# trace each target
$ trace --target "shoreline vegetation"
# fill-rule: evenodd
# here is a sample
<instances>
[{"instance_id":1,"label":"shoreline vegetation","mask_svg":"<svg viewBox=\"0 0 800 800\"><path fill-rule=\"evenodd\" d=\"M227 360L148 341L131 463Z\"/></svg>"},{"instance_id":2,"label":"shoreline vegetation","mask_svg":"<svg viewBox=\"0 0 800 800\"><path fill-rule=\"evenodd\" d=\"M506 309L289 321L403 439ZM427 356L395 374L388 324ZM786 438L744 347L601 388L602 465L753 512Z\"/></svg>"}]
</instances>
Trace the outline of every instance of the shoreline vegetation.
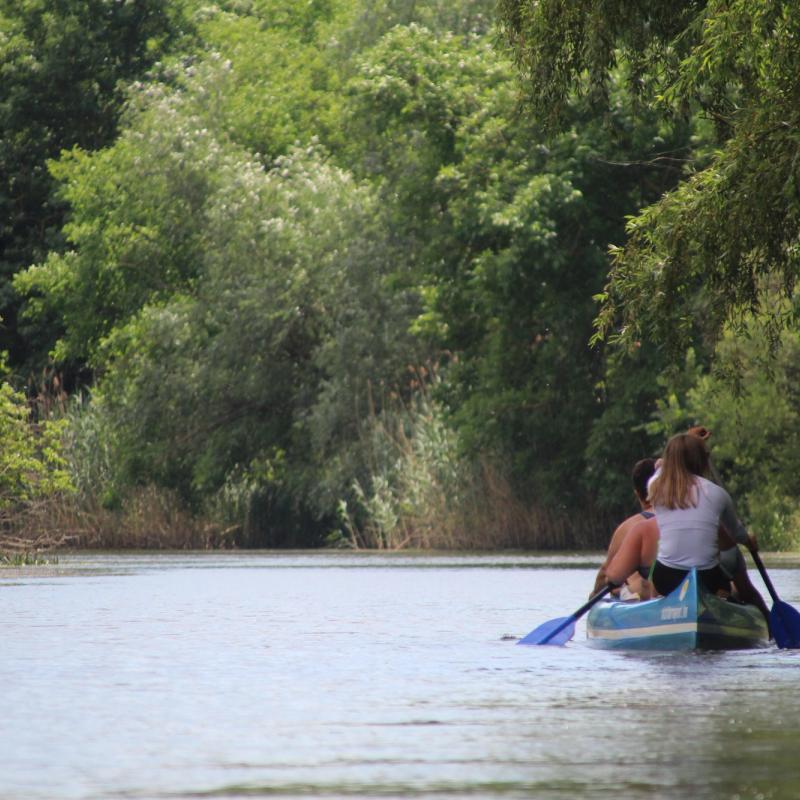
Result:
<instances>
[{"instance_id":1,"label":"shoreline vegetation","mask_svg":"<svg viewBox=\"0 0 800 800\"><path fill-rule=\"evenodd\" d=\"M511 566L530 566L533 560L544 558L548 561L543 566L559 569L578 569L595 570L605 557L605 551L593 549L576 551L512 549L504 550L431 550L411 549L390 551L368 550L346 550L325 548L292 550L280 549L231 549L219 550L180 548L101 549L65 547L57 550L0 553L0 577L87 574L87 570L104 570L107 559L130 559L134 564L138 557L148 558L211 558L231 556L236 564L240 560L278 557L290 560L296 556L325 559L329 557L355 557L369 563L370 557L379 556L382 564L392 564L392 559L403 565L419 560L432 562L471 559L471 563L491 563L493 558L501 559L497 564L503 568ZM800 550L790 551L760 551L761 560L768 569L800 570Z\"/></svg>"},{"instance_id":2,"label":"shoreline vegetation","mask_svg":"<svg viewBox=\"0 0 800 800\"><path fill-rule=\"evenodd\" d=\"M656 455L671 434L699 423L711 429L714 462L745 523L766 551L800 548L800 315L798 308L800 69L800 18L793 4L688 4L678 16L667 0L615 12L593 0L578 15L568 2L404 0L136 0L0 0L0 551L21 555L72 548L285 548L543 550L604 548L615 525L636 509L628 475L639 458Z\"/></svg>"},{"instance_id":3,"label":"shoreline vegetation","mask_svg":"<svg viewBox=\"0 0 800 800\"><path fill-rule=\"evenodd\" d=\"M252 548L246 528L192 515L174 494L151 487L142 490L126 502L123 511L88 506L73 495L46 498L0 514L0 556L11 558L79 550L238 550ZM381 530L374 526L358 531L349 523L345 526L346 536L339 531L312 549L338 549L356 551L535 551L596 550L606 547L610 521L593 518L580 519L572 515L527 508L512 497L507 486L494 484L490 487L494 493L473 502L467 509L447 510L438 518L432 514L423 519L399 519L391 529Z\"/></svg>"}]
</instances>

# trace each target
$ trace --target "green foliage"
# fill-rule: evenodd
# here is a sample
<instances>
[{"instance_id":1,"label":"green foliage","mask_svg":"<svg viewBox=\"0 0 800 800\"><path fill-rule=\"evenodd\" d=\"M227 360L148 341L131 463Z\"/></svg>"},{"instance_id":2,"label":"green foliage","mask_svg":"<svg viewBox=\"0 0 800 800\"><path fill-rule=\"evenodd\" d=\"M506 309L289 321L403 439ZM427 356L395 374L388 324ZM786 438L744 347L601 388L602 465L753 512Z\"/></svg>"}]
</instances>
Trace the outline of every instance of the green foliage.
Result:
<instances>
[{"instance_id":1,"label":"green foliage","mask_svg":"<svg viewBox=\"0 0 800 800\"><path fill-rule=\"evenodd\" d=\"M51 565L58 564L58 558L50 556L46 557L34 552L24 552L20 553L0 553L0 567L14 567Z\"/></svg>"},{"instance_id":2,"label":"green foliage","mask_svg":"<svg viewBox=\"0 0 800 800\"><path fill-rule=\"evenodd\" d=\"M333 58L348 75L353 72L357 55L371 49L388 33L395 28L415 26L436 32L454 34L458 37L468 35L485 35L491 33L494 20L495 0L462 0L457 3L441 0L355 0L355 2L344 2L334 25L330 26L330 38L327 43Z\"/></svg>"},{"instance_id":3,"label":"green foliage","mask_svg":"<svg viewBox=\"0 0 800 800\"><path fill-rule=\"evenodd\" d=\"M370 418L363 432L369 453L370 473L364 483L354 480L351 505L343 498L339 504L340 519L352 546L385 549L397 549L405 547L448 548L458 541L458 512L462 507L468 480L464 461L459 455L456 436L445 422L441 407L424 391L408 406L385 407L383 413Z\"/></svg>"},{"instance_id":4,"label":"green foliage","mask_svg":"<svg viewBox=\"0 0 800 800\"><path fill-rule=\"evenodd\" d=\"M776 289L793 298L800 269L795 241L800 233L800 206L794 196L795 164L799 140L778 121L768 137L755 130L744 130L719 153L714 165L694 175L670 195L629 222L627 246L613 251L613 265L598 321L598 335L624 346L643 336L662 341L673 357L702 334L713 340L728 323L742 328L746 315L757 310L762 334L776 342L781 328L795 324L795 311L772 301Z\"/></svg>"},{"instance_id":5,"label":"green foliage","mask_svg":"<svg viewBox=\"0 0 800 800\"><path fill-rule=\"evenodd\" d=\"M767 10L753 16L754 34L732 55L748 4L638 6L629 2L501 4L521 64L530 66L543 100L537 118L521 113L513 63L496 48L488 0L325 0L289 5L270 0L228 0L211 4L166 4L162 35L148 32L142 57L115 78L104 136L69 139L40 154L69 219L53 216L49 242L14 282L26 301L28 331L67 371L92 368L92 399L73 403L68 414L68 466L80 496L112 510L145 496L177 498L224 529L221 540L254 546L319 544L343 508L350 544L449 546L480 525L509 533L492 541L520 543L519 530L574 529L576 515L596 526L595 509L626 509L631 462L656 450L667 430L706 410L709 344L692 340L694 360L666 374L663 343L679 346L748 305L748 292L728 284L729 271L745 260L757 291L775 288L771 270L778 256L759 237L786 224L793 197L785 182L794 133L770 99L776 135L758 115L757 87L766 97L777 73L784 91L793 92L792 54L780 49L793 22ZM748 515L787 514L796 487L739 467ZM592 296L606 298L602 319L632 347L607 353L587 347L597 309ZM180 54L170 51L189 16L195 36ZM749 200L766 186L774 198L746 216ZM58 5L66 36L80 11ZM625 220L687 178L675 191L629 222L627 246ZM437 384L429 393L421 364L436 364ZM778 157L764 168L759 129ZM607 245L617 246L613 276L607 288ZM59 49L55 14L45 49ZM110 23L99 53L117 39ZM769 24L780 41L763 49ZM710 119L680 116L703 108ZM9 63L21 70L21 46ZM755 369L742 384L762 379ZM741 452L759 452L748 439Z\"/></svg>"},{"instance_id":6,"label":"green foliage","mask_svg":"<svg viewBox=\"0 0 800 800\"><path fill-rule=\"evenodd\" d=\"M682 0L658 0L644 4L629 0L544 0L533 4L520 0L500 0L498 7L501 29L510 46L529 93L528 99L539 118L552 124L564 124L574 89L585 92L595 104L606 105L610 98L610 75L620 62L627 64L629 90L635 97L659 94L674 79L675 71L694 40L698 23L702 25L704 5Z\"/></svg>"},{"instance_id":7,"label":"green foliage","mask_svg":"<svg viewBox=\"0 0 800 800\"><path fill-rule=\"evenodd\" d=\"M600 301L594 344L608 340L622 351L610 359L605 383L607 407L593 432L590 453L605 453L616 432L631 433L634 406L628 400L641 395L632 384L625 388L625 372L634 380L644 378L651 400L658 397L658 423L644 426L644 438L651 443L660 425L662 435L682 426L696 412L708 413L726 384L704 377L708 358L719 361L715 375L724 375L740 388L735 407L726 407L724 417L760 427L743 409L755 410L756 399L768 374L753 369L746 358L732 358L725 345L714 354L717 337L745 336L774 354L781 347L781 330L796 328L796 304L778 298L794 298L798 275L797 241L800 231L797 196L798 113L800 94L798 50L798 10L795 3L762 3L751 0L700 3L647 3L547 0L534 4L504 0L499 5L502 27L528 91L528 101L536 114L556 131L569 125L568 109L575 92L587 96L600 114L616 108L612 77L625 74L627 90L641 111L653 110L665 120L692 116L698 125L680 185L629 220L625 243L611 241L612 268ZM776 509L795 493L793 488L777 489L765 480L758 482L764 508ZM662 374L664 358L679 366L690 347L699 354L696 366ZM752 510L761 505L750 487L745 504ZM754 446L739 435L732 438L747 453ZM704 392L713 392L714 400L701 401ZM772 542L779 543L773 524ZM640 353L649 353L646 366Z\"/></svg>"},{"instance_id":8,"label":"green foliage","mask_svg":"<svg viewBox=\"0 0 800 800\"><path fill-rule=\"evenodd\" d=\"M457 150L459 131L472 114L478 114L483 103L491 104L494 92L505 92L500 83L509 78L508 69L494 56L489 42L477 36L460 38L449 34L439 35L415 23L407 27L394 28L358 61L358 71L346 88L349 99L346 122L351 144L346 156L356 171L382 184L402 219L406 233L421 238L431 238L431 230L440 225L446 195L436 180L441 168L460 159Z\"/></svg>"},{"instance_id":9,"label":"green foliage","mask_svg":"<svg viewBox=\"0 0 800 800\"><path fill-rule=\"evenodd\" d=\"M581 85L583 71L587 69L593 86L604 86L619 51L631 63L632 90L659 105L665 115L693 110L709 117L716 127L718 146L709 163L696 163L682 186L629 223L627 246L614 252L614 263L599 316L597 337L628 345L648 336L664 344L677 360L699 330L711 337L718 336L726 324L742 324L745 315L758 309L764 333L776 342L777 331L794 318L769 303L776 289L792 298L800 271L797 242L800 231L800 207L797 196L800 92L800 51L797 47L800 19L796 3L765 3L748 0L702 3L609 3L586 0L578 4L547 0L528 9L526 3L506 0L500 6L505 28L533 94L535 108L559 114L572 88Z\"/></svg>"},{"instance_id":10,"label":"green foliage","mask_svg":"<svg viewBox=\"0 0 800 800\"><path fill-rule=\"evenodd\" d=\"M211 7L201 12L198 28L206 44L204 52L199 54L187 68L168 70L164 78L185 88L187 112L203 119L203 125L227 136L261 158L270 159L284 154L298 142L307 142L313 135L325 142L336 136L336 93L330 89L336 84L336 75L329 65L315 32L326 19L317 6L328 6L321 2L304 4L255 3L248 13L225 13Z\"/></svg>"},{"instance_id":11,"label":"green foliage","mask_svg":"<svg viewBox=\"0 0 800 800\"><path fill-rule=\"evenodd\" d=\"M662 377L664 366L656 348L643 344L630 352L609 352L604 368L603 380L597 386L601 408L592 425L586 448L587 470L586 481L593 488L598 507L609 511L633 513L638 507L631 489L630 476L632 467L638 460L655 455L663 445L665 433L661 427L655 429L649 424L651 416L665 390Z\"/></svg>"},{"instance_id":12,"label":"green foliage","mask_svg":"<svg viewBox=\"0 0 800 800\"><path fill-rule=\"evenodd\" d=\"M71 206L71 216L63 231L71 248L64 253L52 252L44 263L32 267L15 278L15 288L30 297L27 314L40 319L58 318L63 335L56 345L55 356L59 361L93 362L101 339L137 312L146 303L171 297L172 293L186 288L199 274L203 242L205 204L231 159L243 159L241 151L231 145L224 149L202 119L184 111L185 97L158 85L141 86L134 95L129 113L132 123L110 148L91 154L78 150L65 154L60 161L52 163L51 171L62 183L61 196Z\"/></svg>"},{"instance_id":13,"label":"green foliage","mask_svg":"<svg viewBox=\"0 0 800 800\"><path fill-rule=\"evenodd\" d=\"M545 503L578 502L589 485L594 491L609 462L605 461L590 475L582 458L598 407L595 385L600 377L600 359L586 347L595 311L590 297L600 289L606 272L605 244L623 237L621 218L674 182L677 172L648 164L649 157L687 138L687 128L663 126L651 119L634 119L619 94L619 106L603 126L591 121L580 104L570 109L577 128L548 141L539 127L518 113L511 65L494 51L485 37L443 35L416 25L391 30L360 62L360 71L348 86L352 161L379 184L393 224L407 238L414 261L411 278L420 282L425 308L414 329L454 355L441 394L468 452L502 454L519 486ZM636 154L637 160L625 168L611 165Z\"/></svg>"},{"instance_id":14,"label":"green foliage","mask_svg":"<svg viewBox=\"0 0 800 800\"><path fill-rule=\"evenodd\" d=\"M117 508L124 490L118 483L115 467L114 427L102 403L98 398L82 393L71 398L65 416L64 453L70 478L80 501L98 500L101 506L108 508Z\"/></svg>"},{"instance_id":15,"label":"green foliage","mask_svg":"<svg viewBox=\"0 0 800 800\"><path fill-rule=\"evenodd\" d=\"M258 19L263 29L282 30L290 31L304 41L309 41L317 36L318 29L330 20L337 12L341 13L338 0L309 0L309 2L288 4L279 0L233 0L219 4L222 8L241 14L246 14Z\"/></svg>"},{"instance_id":16,"label":"green foliage","mask_svg":"<svg viewBox=\"0 0 800 800\"><path fill-rule=\"evenodd\" d=\"M66 232L73 249L19 275L16 285L29 296L29 314L43 320L56 315L64 332L53 351L59 360L88 361L103 378L95 397L109 426L104 433L114 451L114 478L97 475L99 490L150 481L176 489L196 503L231 483L259 488L323 511L359 470L355 429L366 410L367 386L395 380L418 350L407 330L417 308L412 290L389 293L384 280L400 251L380 228L381 213L370 191L325 162L323 151L295 149L266 170L232 139L242 139L218 107L203 101L227 97L231 65L215 56L175 73L173 84L141 84L133 89L123 132L113 147L94 153L73 152L52 166L74 211ZM260 470L278 452L288 453L288 464L272 475Z\"/></svg>"},{"instance_id":17,"label":"green foliage","mask_svg":"<svg viewBox=\"0 0 800 800\"><path fill-rule=\"evenodd\" d=\"M800 362L800 339L796 333L783 333L776 351L770 355L768 342L758 335L758 325L752 320L744 337L728 329L718 345L714 372L698 370L690 351L684 369L664 383L665 393L650 427L664 438L691 425L702 424L712 430L711 442L713 459L722 476L725 486L736 500L739 512L765 549L785 549L800 546L800 527L796 499L800 494L800 401L797 366ZM733 390L729 374L732 370L738 375L739 391Z\"/></svg>"},{"instance_id":18,"label":"green foliage","mask_svg":"<svg viewBox=\"0 0 800 800\"><path fill-rule=\"evenodd\" d=\"M14 389L4 380L0 385L0 510L8 509L32 500L63 492L70 492L72 488L62 444L66 424L66 420L50 420L32 424L29 405L24 395Z\"/></svg>"},{"instance_id":19,"label":"green foliage","mask_svg":"<svg viewBox=\"0 0 800 800\"><path fill-rule=\"evenodd\" d=\"M97 359L105 374L98 391L117 428L118 458L127 482L155 481L179 490L195 502L233 483L252 481L309 504L315 496L340 490L343 477L326 460L352 442L353 414L370 380L378 381L392 365L391 351L402 353L408 319L401 301L392 308L381 297L381 235L374 230L374 203L371 193L309 149L283 156L269 172L248 161L231 162L202 210L202 277L191 292L146 306L104 340ZM313 480L324 462L326 479ZM304 470L308 468L310 486L304 486Z\"/></svg>"},{"instance_id":20,"label":"green foliage","mask_svg":"<svg viewBox=\"0 0 800 800\"><path fill-rule=\"evenodd\" d=\"M52 196L53 180L47 171L46 160L57 156L62 149L77 146L87 149L102 147L113 139L123 97L122 83L144 73L187 30L181 2L174 0L138 0L134 3L106 2L102 0L1 0L0 5L0 217L0 311L6 323L2 335L16 362L42 347L37 340L38 330L25 329L26 341L15 335L17 302L10 292L9 280L17 270L43 258L48 249L60 247L64 206Z\"/></svg>"}]
</instances>

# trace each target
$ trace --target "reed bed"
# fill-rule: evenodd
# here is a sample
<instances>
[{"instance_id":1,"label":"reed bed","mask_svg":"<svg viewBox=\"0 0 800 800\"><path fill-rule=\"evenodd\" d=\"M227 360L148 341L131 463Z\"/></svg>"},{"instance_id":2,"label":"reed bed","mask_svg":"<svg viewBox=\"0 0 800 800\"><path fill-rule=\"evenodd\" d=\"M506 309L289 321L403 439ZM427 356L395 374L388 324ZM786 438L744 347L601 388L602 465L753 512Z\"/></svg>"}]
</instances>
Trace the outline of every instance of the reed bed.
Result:
<instances>
[{"instance_id":1,"label":"reed bed","mask_svg":"<svg viewBox=\"0 0 800 800\"><path fill-rule=\"evenodd\" d=\"M486 458L472 464L460 449L456 436L434 398L438 371L433 367L415 374L413 396L402 401L400 392L375 404L370 391L368 417L362 428L359 446L365 470L339 505L339 531L328 538L331 544L359 549L502 550L557 550L605 548L614 522L590 510L551 507L535 498L519 497L499 461ZM231 480L198 514L189 510L175 492L153 486L123 488L115 485L114 458L106 419L81 396L69 403L57 379L41 380L48 387L32 403L33 419L61 418L70 421L64 445L72 489L0 507L0 554L35 554L66 548L107 549L215 549L278 544L300 546L296 538L271 539L263 533L287 521L276 517L275 507L263 507L263 485L247 474ZM109 487L113 488L113 508L108 507Z\"/></svg>"},{"instance_id":2,"label":"reed bed","mask_svg":"<svg viewBox=\"0 0 800 800\"><path fill-rule=\"evenodd\" d=\"M189 513L172 493L151 486L133 492L120 510L105 509L98 503L71 496L51 497L26 503L0 512L0 554L39 553L68 548L93 549L216 549L234 547L235 529L225 530L216 522L203 519Z\"/></svg>"},{"instance_id":3,"label":"reed bed","mask_svg":"<svg viewBox=\"0 0 800 800\"><path fill-rule=\"evenodd\" d=\"M364 482L354 481L350 501L341 501L339 509L344 543L358 549L499 550L503 549L550 550L605 548L615 524L609 517L591 510L567 508L554 509L535 499L519 497L498 459L483 458L471 464L462 453L454 431L449 428L425 381L420 379L416 396L407 403L382 404L382 413L372 413L362 433L362 450L367 453L369 476Z\"/></svg>"},{"instance_id":4,"label":"reed bed","mask_svg":"<svg viewBox=\"0 0 800 800\"><path fill-rule=\"evenodd\" d=\"M395 515L389 530L381 527L391 517L387 512L358 524L354 515L349 515L345 522L348 544L355 549L371 549L498 550L570 550L605 549L616 522L611 516L584 510L555 510L533 503L527 503L516 496L510 484L497 469L483 464L478 476L471 480L467 488L463 486L456 501L441 487L429 486L428 501L423 508L415 508L408 504Z\"/></svg>"}]
</instances>

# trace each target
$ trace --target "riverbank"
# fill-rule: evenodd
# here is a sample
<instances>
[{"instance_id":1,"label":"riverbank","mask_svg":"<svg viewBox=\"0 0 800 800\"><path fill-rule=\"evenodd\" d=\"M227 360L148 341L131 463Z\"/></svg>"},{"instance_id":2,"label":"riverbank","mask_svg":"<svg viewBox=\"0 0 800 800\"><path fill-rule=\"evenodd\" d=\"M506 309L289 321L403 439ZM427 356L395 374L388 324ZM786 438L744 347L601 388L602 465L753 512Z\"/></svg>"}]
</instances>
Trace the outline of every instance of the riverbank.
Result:
<instances>
[{"instance_id":1,"label":"riverbank","mask_svg":"<svg viewBox=\"0 0 800 800\"><path fill-rule=\"evenodd\" d=\"M596 569L606 555L600 550L582 551L440 551L405 550L397 551L319 549L296 550L166 550L162 549L146 550L85 550L67 549L40 555L34 563L0 562L0 577L41 578L101 573L106 571L133 570L149 567L166 560L177 566L213 568L232 566L246 562L274 566L292 563L312 566L324 562L330 566L353 567L379 564L389 566L412 566L424 563L455 567L492 566L508 569L539 567L570 569ZM761 552L766 568L800 570L800 551L787 552ZM755 567L748 557L749 568L755 572Z\"/></svg>"},{"instance_id":2,"label":"riverbank","mask_svg":"<svg viewBox=\"0 0 800 800\"><path fill-rule=\"evenodd\" d=\"M418 508L390 514L391 524L373 525L374 508L364 517L344 506L339 519L316 519L304 530L302 518L290 518L285 531L269 510L255 503L233 515L217 509L190 509L176 493L152 486L139 487L117 505L108 508L96 498L71 495L54 495L0 511L0 554L39 554L67 549L94 550L188 550L340 548L345 550L502 551L560 551L605 548L618 518L592 509L551 509L517 499L508 485L491 472L491 479L472 487L466 495L454 498L441 491L428 503L418 502Z\"/></svg>"}]
</instances>

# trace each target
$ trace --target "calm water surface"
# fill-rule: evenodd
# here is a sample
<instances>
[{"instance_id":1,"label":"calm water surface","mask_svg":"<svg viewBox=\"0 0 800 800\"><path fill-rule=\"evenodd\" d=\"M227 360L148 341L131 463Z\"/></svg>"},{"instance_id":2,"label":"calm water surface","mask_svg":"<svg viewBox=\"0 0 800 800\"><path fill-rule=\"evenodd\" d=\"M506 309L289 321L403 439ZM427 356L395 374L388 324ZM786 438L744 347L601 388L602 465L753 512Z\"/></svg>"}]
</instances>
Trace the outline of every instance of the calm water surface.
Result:
<instances>
[{"instance_id":1,"label":"calm water surface","mask_svg":"<svg viewBox=\"0 0 800 800\"><path fill-rule=\"evenodd\" d=\"M742 653L630 655L597 652L586 647L583 625L567 647L517 647L514 640L548 619L572 613L588 596L597 558L521 556L477 557L234 553L229 554L62 556L57 568L0 573L0 683L4 700L0 716L0 798L283 798L310 797L401 798L695 798L749 800L800 798L800 653L767 649ZM800 607L800 571L775 568L770 571L782 598Z\"/></svg>"}]
</instances>

